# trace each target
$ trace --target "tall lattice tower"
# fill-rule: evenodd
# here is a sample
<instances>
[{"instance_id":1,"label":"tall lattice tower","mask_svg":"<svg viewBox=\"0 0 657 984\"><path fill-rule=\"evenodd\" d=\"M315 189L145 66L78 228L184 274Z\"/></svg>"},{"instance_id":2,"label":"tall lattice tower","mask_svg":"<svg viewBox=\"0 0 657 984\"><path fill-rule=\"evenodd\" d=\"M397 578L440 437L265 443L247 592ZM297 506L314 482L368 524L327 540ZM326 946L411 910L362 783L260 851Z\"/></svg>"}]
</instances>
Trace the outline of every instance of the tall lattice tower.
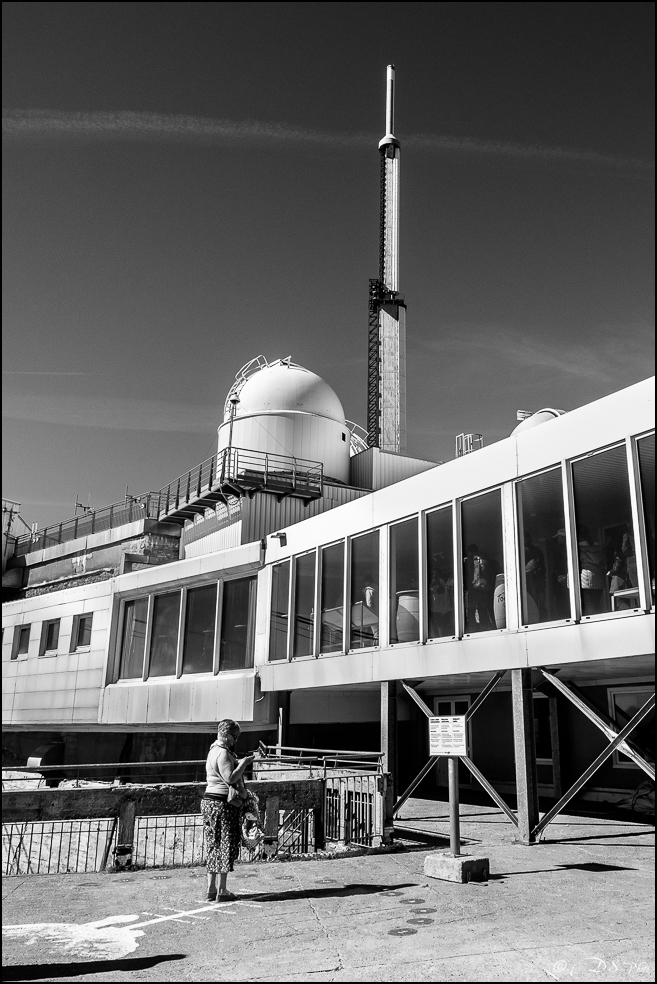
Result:
<instances>
[{"instance_id":1,"label":"tall lattice tower","mask_svg":"<svg viewBox=\"0 0 657 984\"><path fill-rule=\"evenodd\" d=\"M379 143L380 161L380 230L378 279L370 280L369 303L368 368L368 445L385 451L403 453L406 449L406 311L403 296L398 293L399 267L399 243L400 143L394 135L395 68L391 64L387 68L386 101L386 134Z\"/></svg>"}]
</instances>

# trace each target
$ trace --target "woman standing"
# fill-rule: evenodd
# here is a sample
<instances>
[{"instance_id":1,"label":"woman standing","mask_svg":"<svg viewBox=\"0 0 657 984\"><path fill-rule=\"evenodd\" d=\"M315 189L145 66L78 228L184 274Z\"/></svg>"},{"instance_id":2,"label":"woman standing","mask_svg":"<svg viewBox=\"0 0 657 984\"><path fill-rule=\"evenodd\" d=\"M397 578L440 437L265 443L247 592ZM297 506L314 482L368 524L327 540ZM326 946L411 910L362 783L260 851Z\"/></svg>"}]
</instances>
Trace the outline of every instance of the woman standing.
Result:
<instances>
[{"instance_id":1,"label":"woman standing","mask_svg":"<svg viewBox=\"0 0 657 984\"><path fill-rule=\"evenodd\" d=\"M236 897L227 888L227 877L239 855L241 839L240 810L228 803L229 787L240 783L246 769L255 759L252 754L238 760L233 750L240 735L240 727L234 720L226 719L218 724L217 739L210 748L206 762L207 787L201 805L206 841L206 856L208 887L206 901L232 900ZM220 877L218 890L216 882L218 873Z\"/></svg>"}]
</instances>

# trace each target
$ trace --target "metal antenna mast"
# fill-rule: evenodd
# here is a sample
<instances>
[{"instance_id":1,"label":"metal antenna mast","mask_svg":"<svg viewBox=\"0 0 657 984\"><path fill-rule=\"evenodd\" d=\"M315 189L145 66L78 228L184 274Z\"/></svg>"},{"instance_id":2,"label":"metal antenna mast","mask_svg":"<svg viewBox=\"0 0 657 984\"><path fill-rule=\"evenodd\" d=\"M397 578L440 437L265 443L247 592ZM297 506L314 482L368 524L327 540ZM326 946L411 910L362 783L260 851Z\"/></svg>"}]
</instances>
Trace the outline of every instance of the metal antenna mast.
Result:
<instances>
[{"instance_id":1,"label":"metal antenna mast","mask_svg":"<svg viewBox=\"0 0 657 984\"><path fill-rule=\"evenodd\" d=\"M403 297L398 293L399 281L399 191L400 143L394 135L395 68L390 64L387 68L386 93L386 134L379 143L380 161L380 209L379 274L377 280L370 280L369 299L368 364L368 445L385 451L404 453L406 449L406 374L405 306Z\"/></svg>"}]
</instances>

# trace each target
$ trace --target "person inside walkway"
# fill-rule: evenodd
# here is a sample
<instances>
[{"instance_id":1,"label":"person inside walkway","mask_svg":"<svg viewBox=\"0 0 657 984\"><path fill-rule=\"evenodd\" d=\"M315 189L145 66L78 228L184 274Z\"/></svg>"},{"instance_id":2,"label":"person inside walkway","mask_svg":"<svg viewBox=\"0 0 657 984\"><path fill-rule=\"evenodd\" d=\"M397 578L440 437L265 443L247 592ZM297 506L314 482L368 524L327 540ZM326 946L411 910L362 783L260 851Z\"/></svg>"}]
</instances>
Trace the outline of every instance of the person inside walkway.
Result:
<instances>
[{"instance_id":1,"label":"person inside walkway","mask_svg":"<svg viewBox=\"0 0 657 984\"><path fill-rule=\"evenodd\" d=\"M219 722L216 741L211 745L206 762L207 787L200 804L206 841L207 887L206 902L234 900L235 896L227 888L227 878L239 856L241 839L241 810L229 802L229 789L244 786L244 773L255 757L251 754L239 759L233 752L240 734L240 728L236 721L227 719ZM217 889L217 874L219 874L219 886Z\"/></svg>"}]
</instances>

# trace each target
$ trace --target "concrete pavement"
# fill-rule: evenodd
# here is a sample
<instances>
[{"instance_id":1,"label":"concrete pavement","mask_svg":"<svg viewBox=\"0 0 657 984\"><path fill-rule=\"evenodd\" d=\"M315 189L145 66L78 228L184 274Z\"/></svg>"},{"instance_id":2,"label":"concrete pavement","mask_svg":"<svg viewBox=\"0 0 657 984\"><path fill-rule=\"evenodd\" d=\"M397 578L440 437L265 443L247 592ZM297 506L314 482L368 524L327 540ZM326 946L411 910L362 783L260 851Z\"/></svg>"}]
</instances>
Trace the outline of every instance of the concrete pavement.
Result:
<instances>
[{"instance_id":1,"label":"concrete pavement","mask_svg":"<svg viewBox=\"0 0 657 984\"><path fill-rule=\"evenodd\" d=\"M241 866L232 878L231 887L240 895L236 904L206 905L204 869L149 870L123 874L35 876L3 880L3 960L5 981L654 981L654 827L637 822L564 817L548 828L547 841L530 849L513 843L513 829L497 809L462 806L462 835L473 851L491 857L491 881L461 885L429 879L422 872L427 849L446 849L448 835L447 804L414 799L405 808L399 826L405 849L391 853Z\"/></svg>"}]
</instances>

